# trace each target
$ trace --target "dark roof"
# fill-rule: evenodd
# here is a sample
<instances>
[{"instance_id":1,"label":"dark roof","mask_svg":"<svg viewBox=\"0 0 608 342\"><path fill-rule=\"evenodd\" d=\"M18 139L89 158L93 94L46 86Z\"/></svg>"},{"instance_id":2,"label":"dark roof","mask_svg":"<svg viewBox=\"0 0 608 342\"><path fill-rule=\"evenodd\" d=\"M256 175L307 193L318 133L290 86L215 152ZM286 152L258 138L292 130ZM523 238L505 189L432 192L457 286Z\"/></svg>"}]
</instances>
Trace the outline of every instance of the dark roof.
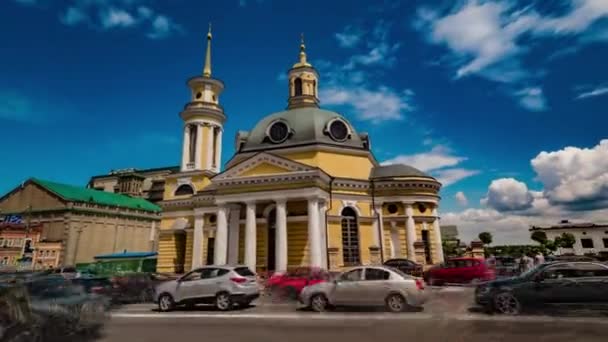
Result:
<instances>
[{"instance_id":1,"label":"dark roof","mask_svg":"<svg viewBox=\"0 0 608 342\"><path fill-rule=\"evenodd\" d=\"M152 173L157 172L168 171L171 173L176 173L180 171L180 166L167 166L165 167L161 167L145 169L131 169L132 174L133 173L141 174ZM112 171L110 173L101 175L96 175L91 177L91 181L98 178L113 177L120 175L118 174L112 174ZM114 171L119 171L117 170L113 170Z\"/></svg>"},{"instance_id":2,"label":"dark roof","mask_svg":"<svg viewBox=\"0 0 608 342\"><path fill-rule=\"evenodd\" d=\"M125 195L91 189L32 178L30 181L42 187L67 201L93 203L101 205L120 207L131 209L153 212L159 212L161 208L150 202L144 199L132 197Z\"/></svg>"},{"instance_id":3,"label":"dark roof","mask_svg":"<svg viewBox=\"0 0 608 342\"><path fill-rule=\"evenodd\" d=\"M119 259L140 258L145 258L150 257L157 256L158 253L154 252L129 252L125 251L125 252L114 253L108 254L98 255L93 258L96 259Z\"/></svg>"},{"instance_id":4,"label":"dark roof","mask_svg":"<svg viewBox=\"0 0 608 342\"><path fill-rule=\"evenodd\" d=\"M392 164L390 165L383 165L374 167L371 171L370 179L390 178L399 177L421 177L435 179L427 174L415 168L408 165L402 164Z\"/></svg>"},{"instance_id":5,"label":"dark roof","mask_svg":"<svg viewBox=\"0 0 608 342\"><path fill-rule=\"evenodd\" d=\"M338 113L317 108L307 107L288 110L268 115L258 122L256 126L248 133L243 132L241 136L246 136L246 141L242 147L238 152L247 152L315 144L322 144L340 147L345 147L365 150L367 148L359 135L354 128L343 116ZM293 134L284 142L275 144L267 140L266 133L271 123L278 120L286 121ZM335 141L324 132L327 124L334 119L339 119L345 122L351 133L350 138L343 142L339 142Z\"/></svg>"}]
</instances>

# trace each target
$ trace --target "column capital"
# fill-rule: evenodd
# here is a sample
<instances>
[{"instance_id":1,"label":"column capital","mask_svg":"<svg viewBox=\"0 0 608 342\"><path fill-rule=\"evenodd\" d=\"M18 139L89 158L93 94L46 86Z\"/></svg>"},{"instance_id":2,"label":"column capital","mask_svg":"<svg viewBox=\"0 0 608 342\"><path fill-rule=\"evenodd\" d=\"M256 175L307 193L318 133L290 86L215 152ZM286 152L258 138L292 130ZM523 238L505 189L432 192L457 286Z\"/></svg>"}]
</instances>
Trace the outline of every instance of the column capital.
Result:
<instances>
[{"instance_id":1,"label":"column capital","mask_svg":"<svg viewBox=\"0 0 608 342\"><path fill-rule=\"evenodd\" d=\"M282 198L280 199L274 198L276 199L273 199L276 205L279 206L285 206L287 202L287 199Z\"/></svg>"},{"instance_id":2,"label":"column capital","mask_svg":"<svg viewBox=\"0 0 608 342\"><path fill-rule=\"evenodd\" d=\"M245 206L251 206L255 207L257 202L256 200L246 200L243 202L247 205Z\"/></svg>"},{"instance_id":3,"label":"column capital","mask_svg":"<svg viewBox=\"0 0 608 342\"><path fill-rule=\"evenodd\" d=\"M317 196L310 196L306 198L308 202L316 201L317 202L321 202L321 198L320 198Z\"/></svg>"}]
</instances>

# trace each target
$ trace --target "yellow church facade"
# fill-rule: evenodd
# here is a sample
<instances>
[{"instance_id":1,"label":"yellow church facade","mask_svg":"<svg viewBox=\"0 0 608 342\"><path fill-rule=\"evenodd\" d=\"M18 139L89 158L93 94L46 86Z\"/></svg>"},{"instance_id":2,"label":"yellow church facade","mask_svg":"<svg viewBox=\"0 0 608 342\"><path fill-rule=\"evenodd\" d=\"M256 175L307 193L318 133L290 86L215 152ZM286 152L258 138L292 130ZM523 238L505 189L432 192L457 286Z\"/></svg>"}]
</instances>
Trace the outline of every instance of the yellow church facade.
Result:
<instances>
[{"instance_id":1,"label":"yellow church facade","mask_svg":"<svg viewBox=\"0 0 608 342\"><path fill-rule=\"evenodd\" d=\"M209 33L203 74L190 79L191 99L180 114L184 124L181 171L166 178L158 247L158 271L179 273L208 264L244 264L259 272L281 272L301 266L310 266L336 270L355 265L380 263L391 258L407 258L423 264L443 262L438 212L440 183L432 177L408 165L380 165L371 152L369 135L358 132L341 114L320 109L318 97L319 75L307 59L304 43L302 42L299 60L288 72L288 109L264 117L249 131L239 131L235 140L235 153L221 171L221 158L223 125L227 119L219 100L224 84L211 76L211 33Z\"/></svg>"}]
</instances>

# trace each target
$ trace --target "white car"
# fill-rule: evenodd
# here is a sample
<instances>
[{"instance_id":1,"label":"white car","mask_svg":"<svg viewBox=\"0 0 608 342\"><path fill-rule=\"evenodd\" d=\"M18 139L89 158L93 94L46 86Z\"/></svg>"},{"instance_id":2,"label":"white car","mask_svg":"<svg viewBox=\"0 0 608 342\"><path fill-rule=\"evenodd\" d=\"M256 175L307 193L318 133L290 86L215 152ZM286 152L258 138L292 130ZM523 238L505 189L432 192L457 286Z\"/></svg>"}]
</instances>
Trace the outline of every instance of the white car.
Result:
<instances>
[{"instance_id":1,"label":"white car","mask_svg":"<svg viewBox=\"0 0 608 342\"><path fill-rule=\"evenodd\" d=\"M302 304L319 312L335 306L383 306L392 312L400 312L405 310L409 307L421 307L426 301L428 297L428 291L425 287L423 279L407 275L396 269L382 266L364 266L351 269L341 274L333 281L320 283L306 287L302 291L299 299Z\"/></svg>"},{"instance_id":2,"label":"white car","mask_svg":"<svg viewBox=\"0 0 608 342\"><path fill-rule=\"evenodd\" d=\"M175 280L167 281L156 286L154 299L158 304L159 310L164 312L173 310L178 305L193 306L197 304L214 304L219 310L224 311L232 309L235 304L246 307L254 300L259 297L259 288L256 275L246 266L207 266L194 270Z\"/></svg>"}]
</instances>

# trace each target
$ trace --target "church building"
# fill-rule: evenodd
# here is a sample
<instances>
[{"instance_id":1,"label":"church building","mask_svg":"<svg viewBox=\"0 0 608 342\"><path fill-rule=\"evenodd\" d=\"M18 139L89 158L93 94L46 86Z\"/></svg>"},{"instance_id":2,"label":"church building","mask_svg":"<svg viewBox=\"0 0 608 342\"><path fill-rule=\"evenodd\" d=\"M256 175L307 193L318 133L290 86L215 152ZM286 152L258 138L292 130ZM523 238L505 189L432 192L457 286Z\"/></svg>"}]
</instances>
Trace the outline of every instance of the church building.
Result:
<instances>
[{"instance_id":1,"label":"church building","mask_svg":"<svg viewBox=\"0 0 608 342\"><path fill-rule=\"evenodd\" d=\"M234 139L235 153L222 170L223 125L229 117L220 104L220 96L224 88L223 82L212 76L211 59L211 33L209 31L203 73L188 80L191 98L180 115L184 123L183 142L180 171L166 176L163 202L159 203L163 210L158 243L158 271L182 273L203 265L245 264L258 272L281 272L301 266L310 266L336 270L355 265L380 263L391 258L407 258L423 264L435 264L443 261L443 255L438 212L440 183L434 178L408 165L380 165L371 151L371 139L367 134L358 132L344 116L332 111L321 109L318 93L320 79L317 70L308 62L304 41L300 47L299 59L288 72L288 104L286 110L266 115L249 131L239 131Z\"/></svg>"}]
</instances>

